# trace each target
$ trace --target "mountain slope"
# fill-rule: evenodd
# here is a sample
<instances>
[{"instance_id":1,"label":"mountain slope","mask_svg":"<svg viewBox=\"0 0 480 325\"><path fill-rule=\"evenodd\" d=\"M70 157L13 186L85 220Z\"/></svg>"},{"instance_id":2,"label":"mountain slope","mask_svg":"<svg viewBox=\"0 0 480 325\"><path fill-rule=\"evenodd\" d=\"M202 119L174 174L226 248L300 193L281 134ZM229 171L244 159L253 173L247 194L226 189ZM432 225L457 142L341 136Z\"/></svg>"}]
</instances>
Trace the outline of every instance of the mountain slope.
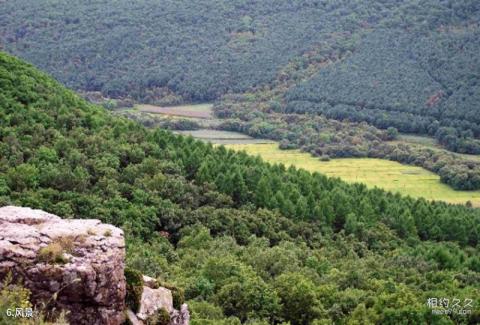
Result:
<instances>
[{"instance_id":1,"label":"mountain slope","mask_svg":"<svg viewBox=\"0 0 480 325\"><path fill-rule=\"evenodd\" d=\"M148 97L144 89L166 88L187 100L203 101L215 98L229 90L241 91L255 85L268 82L274 75L279 66L287 63L289 59L308 49L312 42L320 41L320 33L329 33L343 21L337 5L312 3L299 4L288 1L258 1L251 3L210 0L182 1L160 1L146 0L133 3L124 0L112 2L96 1L74 3L67 1L44 3L28 0L13 3L7 2L0 4L3 13L0 17L1 41L7 49L31 61L50 72L66 85L85 90L100 90L112 96L133 95L139 98Z\"/></svg>"},{"instance_id":2,"label":"mountain slope","mask_svg":"<svg viewBox=\"0 0 480 325\"><path fill-rule=\"evenodd\" d=\"M331 44L342 51L355 51L355 35L360 32L388 29L406 30L414 34L434 32L438 29L478 22L479 4L475 1L371 1L323 1L319 0L299 1L222 1L218 0L168 1L141 0L134 3L125 0L76 2L66 1L41 2L30 0L0 2L0 42L8 51L27 59L49 72L68 86L84 90L100 90L111 96L131 95L140 100L154 101L166 96L172 100L201 101L217 98L228 91L239 92L270 82L286 64L304 54L320 48L323 53L332 52ZM462 68L461 64L447 67L454 72L442 82L447 86ZM414 70L404 68L406 81L416 81L417 75ZM371 51L382 50L382 42L375 42ZM404 62L396 60L387 64L394 69ZM409 39L408 45L416 44L417 39ZM411 89L406 89L408 96L414 96ZM474 58L466 56L466 63Z\"/></svg>"},{"instance_id":3,"label":"mountain slope","mask_svg":"<svg viewBox=\"0 0 480 325\"><path fill-rule=\"evenodd\" d=\"M126 232L128 243L128 264L148 274L183 286L191 307L194 324L235 324L249 320L258 324L286 321L296 324L357 321L361 323L440 322L441 316L433 315L426 305L427 298L435 296L478 300L480 214L479 210L401 197L378 190L368 190L360 184L352 185L300 170L269 165L256 158L212 146L160 130L148 130L133 122L111 116L100 108L87 103L33 67L4 53L0 53L0 205L14 204L39 208L65 217L96 218L122 227ZM479 318L478 309L468 315L449 315L444 322L475 323Z\"/></svg>"},{"instance_id":4,"label":"mountain slope","mask_svg":"<svg viewBox=\"0 0 480 325\"><path fill-rule=\"evenodd\" d=\"M356 121L365 121L380 128L395 127L402 132L421 134L428 134L434 136L451 151L475 154L480 153L480 142L472 139L480 136L478 97L480 93L480 56L479 28L480 18L470 25L448 26L430 31L378 30L370 33L362 39L352 55L342 62L330 65L308 81L291 90L287 95L290 111L295 112L300 105L294 101L310 101L310 111L333 118L344 118Z\"/></svg>"}]
</instances>

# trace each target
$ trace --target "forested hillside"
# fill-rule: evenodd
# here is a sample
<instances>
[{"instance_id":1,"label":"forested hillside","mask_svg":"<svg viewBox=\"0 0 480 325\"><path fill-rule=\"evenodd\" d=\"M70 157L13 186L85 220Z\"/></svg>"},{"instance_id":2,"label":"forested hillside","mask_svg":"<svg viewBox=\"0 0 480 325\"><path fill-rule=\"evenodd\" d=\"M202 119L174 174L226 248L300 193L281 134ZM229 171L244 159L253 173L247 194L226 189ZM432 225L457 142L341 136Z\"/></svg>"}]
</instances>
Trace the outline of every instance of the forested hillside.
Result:
<instances>
[{"instance_id":1,"label":"forested hillside","mask_svg":"<svg viewBox=\"0 0 480 325\"><path fill-rule=\"evenodd\" d=\"M99 107L93 106L31 66L4 53L0 54L0 205L14 204L43 209L65 217L96 218L122 227L126 231L128 266L183 287L192 312L192 324L271 324L285 322L293 324L324 324L328 323L375 324L423 323L442 324L474 324L480 322L479 305L480 260L478 247L480 238L480 210L402 197L378 189L369 190L361 184L349 185L339 180L293 168L266 164L259 159L156 129L149 130L132 121L112 116ZM426 303L430 297L472 299L475 307L470 314L433 315Z\"/></svg>"},{"instance_id":2,"label":"forested hillside","mask_svg":"<svg viewBox=\"0 0 480 325\"><path fill-rule=\"evenodd\" d=\"M480 162L451 152L480 155L480 120L479 116L480 86L480 3L475 0L407 0L347 1L313 0L223 1L219 0L169 1L144 0L140 1L47 1L19 0L0 2L0 46L9 52L24 58L50 73L67 86L83 91L100 91L106 96L164 105L191 102L216 101L216 111L219 117L228 119L222 128L282 141L282 148L300 148L317 156L330 157L378 157L421 166L440 175L442 181L456 189L480 190ZM398 131L433 137L442 150L387 143L398 135ZM364 126L353 127L344 121L370 124L387 132ZM296 126L285 121L299 121Z\"/></svg>"},{"instance_id":3,"label":"forested hillside","mask_svg":"<svg viewBox=\"0 0 480 325\"><path fill-rule=\"evenodd\" d=\"M480 141L472 139L480 136L479 112L480 88L480 34L479 19L469 25L447 26L428 32L407 32L403 30L379 30L368 34L348 59L320 70L318 74L307 82L295 88L287 95L288 105L287 112L303 112L308 111L324 115L330 118L364 121L381 128L395 127L402 132L433 135L451 151L480 154Z\"/></svg>"},{"instance_id":4,"label":"forested hillside","mask_svg":"<svg viewBox=\"0 0 480 325\"><path fill-rule=\"evenodd\" d=\"M292 1L288 0L248 1L197 0L191 1L119 0L111 2L98 0L74 2L65 0L51 1L18 0L0 2L0 42L6 50L25 58L51 73L63 83L80 90L99 90L111 96L132 96L140 100L154 100L164 96L173 101L203 101L217 98L228 91L239 92L271 82L283 66L305 53L319 49L318 55L337 53L353 54L352 58L341 65L357 65L359 70L349 70L356 78L342 74L337 77L329 70L313 80L312 87L322 83L320 91L329 91L329 100L343 95L336 85L343 89L357 88L345 101L358 101L385 106L406 106L413 110L424 107L427 98L443 91L447 107L462 105L460 116L468 115L474 100L462 98L462 94L468 93L477 83L471 77L478 73L478 56L472 55L477 52L478 41L477 30L479 3L473 0L423 1L406 0L398 1L336 1L322 0ZM367 88L376 78L381 90L372 98ZM369 34L368 39L360 42L359 31ZM373 72L369 79L363 80L361 73ZM396 34L384 33L385 29L399 29ZM323 85L322 81L329 81L333 77L337 83ZM337 92L330 93L329 87L335 87ZM463 25L469 26L465 32Z\"/></svg>"},{"instance_id":5,"label":"forested hillside","mask_svg":"<svg viewBox=\"0 0 480 325\"><path fill-rule=\"evenodd\" d=\"M33 0L0 2L0 41L7 50L29 60L52 74L66 85L83 90L99 90L112 97L130 95L141 100L153 100L164 95L174 102L178 100L195 101L211 100L228 91L239 92L260 84L267 83L275 76L276 71L294 57L309 49L311 45L322 41L322 36L343 28L344 24L356 25L351 20L354 15L368 16L367 5L348 1L319 1L293 2L288 0L248 1L197 0L167 1L145 0L132 2L127 0L74 2L65 0L49 2L41 2ZM378 15L378 9L371 14ZM385 6L379 3L380 10ZM379 19L372 15L371 20Z\"/></svg>"}]
</instances>

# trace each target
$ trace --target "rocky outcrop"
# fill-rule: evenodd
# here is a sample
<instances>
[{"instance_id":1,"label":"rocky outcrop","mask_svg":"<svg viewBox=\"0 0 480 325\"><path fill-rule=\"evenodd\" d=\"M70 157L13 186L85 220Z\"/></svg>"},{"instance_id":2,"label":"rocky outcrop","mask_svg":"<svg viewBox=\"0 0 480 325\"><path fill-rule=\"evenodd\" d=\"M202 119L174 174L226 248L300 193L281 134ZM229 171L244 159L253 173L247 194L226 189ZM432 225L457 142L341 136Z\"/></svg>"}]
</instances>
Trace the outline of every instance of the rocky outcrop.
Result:
<instances>
[{"instance_id":1,"label":"rocky outcrop","mask_svg":"<svg viewBox=\"0 0 480 325\"><path fill-rule=\"evenodd\" d=\"M186 304L182 304L180 310L176 310L173 305L173 296L171 290L159 286L157 281L150 277L143 275L143 285L144 283L142 294L139 305L140 305L138 312L135 314L130 309L127 313L127 316L132 324L137 325L142 325L147 323L162 309L168 313L169 317L169 325L189 325L190 315Z\"/></svg>"},{"instance_id":2,"label":"rocky outcrop","mask_svg":"<svg viewBox=\"0 0 480 325\"><path fill-rule=\"evenodd\" d=\"M169 325L189 325L190 317L190 315L187 304L182 304L180 310L174 310L171 314L171 320Z\"/></svg>"},{"instance_id":3,"label":"rocky outcrop","mask_svg":"<svg viewBox=\"0 0 480 325\"><path fill-rule=\"evenodd\" d=\"M49 308L65 309L69 311L67 318L73 324L101 324L111 325L122 324L124 320L125 298L126 290L124 274L125 247L123 233L119 228L102 223L98 220L65 220L43 211L10 206L0 208L0 281L10 272L16 280L23 281L23 285L32 292L32 302L39 305L47 304Z\"/></svg>"},{"instance_id":4,"label":"rocky outcrop","mask_svg":"<svg viewBox=\"0 0 480 325\"><path fill-rule=\"evenodd\" d=\"M145 321L158 310L164 308L167 312L171 313L173 310L173 300L171 291L165 288L160 288L154 289L144 286L140 304L140 308L137 314L137 316L140 320Z\"/></svg>"},{"instance_id":5,"label":"rocky outcrop","mask_svg":"<svg viewBox=\"0 0 480 325\"><path fill-rule=\"evenodd\" d=\"M72 325L123 325L126 315L131 323L141 325L149 323L153 317L158 316L159 310L163 309L167 315L169 325L188 325L190 317L186 303L177 311L173 306L172 291L167 288L160 287L156 279L145 276L138 275L141 296L138 313L126 309L125 250L125 243L122 230L111 225L104 224L97 220L64 219L40 210L10 206L0 208L0 282L11 272L15 282L20 282L31 291L31 302L38 306L44 306L45 312L55 309L68 311L67 318Z\"/></svg>"}]
</instances>

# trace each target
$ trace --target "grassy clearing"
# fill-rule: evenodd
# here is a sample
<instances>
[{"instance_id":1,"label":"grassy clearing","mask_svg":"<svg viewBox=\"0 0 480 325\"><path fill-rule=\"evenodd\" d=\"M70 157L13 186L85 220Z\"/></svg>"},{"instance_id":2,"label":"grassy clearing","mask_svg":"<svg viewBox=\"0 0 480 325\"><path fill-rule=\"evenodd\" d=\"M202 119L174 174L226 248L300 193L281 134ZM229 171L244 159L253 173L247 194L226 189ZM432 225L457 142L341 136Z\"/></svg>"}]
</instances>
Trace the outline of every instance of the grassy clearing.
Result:
<instances>
[{"instance_id":1,"label":"grassy clearing","mask_svg":"<svg viewBox=\"0 0 480 325\"><path fill-rule=\"evenodd\" d=\"M423 197L430 200L440 200L452 203L464 203L469 200L476 206L480 208L480 191L456 191L441 182L439 176L420 167L410 166L387 160L367 158L355 158L333 159L327 162L323 162L307 153L303 153L297 150L280 150L277 144L272 143L268 144L234 144L225 146L235 150L244 150L251 155L259 155L266 161L273 163L282 163L288 166L292 165L312 172L316 171L334 177L338 177L348 182L361 182L370 187L377 187L415 197Z\"/></svg>"},{"instance_id":2,"label":"grassy clearing","mask_svg":"<svg viewBox=\"0 0 480 325\"><path fill-rule=\"evenodd\" d=\"M435 138L427 136L414 135L408 134L400 134L398 138L397 142L401 142L411 144L417 144L432 148L442 148L442 146L438 144L437 140Z\"/></svg>"},{"instance_id":3,"label":"grassy clearing","mask_svg":"<svg viewBox=\"0 0 480 325\"><path fill-rule=\"evenodd\" d=\"M166 106L166 107L150 105L144 104L135 106L139 111L157 114L162 114L167 115L188 117L208 119L213 117L212 104L180 105L182 106Z\"/></svg>"},{"instance_id":4,"label":"grassy clearing","mask_svg":"<svg viewBox=\"0 0 480 325\"><path fill-rule=\"evenodd\" d=\"M272 141L260 139L256 139L244 134L236 132L225 131L205 129L200 130L186 131L175 131L175 133L185 135L190 135L198 139L214 143L215 144L222 144L226 145L231 144L244 144L267 143L272 143Z\"/></svg>"}]
</instances>

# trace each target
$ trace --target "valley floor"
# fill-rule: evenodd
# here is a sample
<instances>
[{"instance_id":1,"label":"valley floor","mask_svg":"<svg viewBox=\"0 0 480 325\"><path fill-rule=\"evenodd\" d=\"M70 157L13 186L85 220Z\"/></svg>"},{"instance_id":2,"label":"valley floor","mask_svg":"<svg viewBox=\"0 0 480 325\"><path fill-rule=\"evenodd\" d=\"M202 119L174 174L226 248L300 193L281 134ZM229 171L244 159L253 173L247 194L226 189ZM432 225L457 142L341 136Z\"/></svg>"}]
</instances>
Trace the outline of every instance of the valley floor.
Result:
<instances>
[{"instance_id":1,"label":"valley floor","mask_svg":"<svg viewBox=\"0 0 480 325\"><path fill-rule=\"evenodd\" d=\"M332 177L338 177L348 182L361 182L370 187L377 187L394 192L398 192L404 195L409 195L413 197L423 197L429 200L439 200L451 203L464 204L468 201L472 202L473 206L480 207L480 191L456 191L441 182L439 176L420 167L411 166L388 160L368 158L349 158L335 159L325 162L321 161L307 153L303 153L298 150L280 150L276 143L264 144L254 144L229 144L225 147L236 150L245 150L248 154L259 155L266 161L272 163L281 163L287 166L292 165L313 172L319 172Z\"/></svg>"},{"instance_id":2,"label":"valley floor","mask_svg":"<svg viewBox=\"0 0 480 325\"><path fill-rule=\"evenodd\" d=\"M243 133L217 130L203 129L199 130L173 131L175 133L187 136L190 135L195 138L215 144L221 144L225 145L234 144L261 144L274 143L273 141L262 139L257 139L244 134Z\"/></svg>"},{"instance_id":3,"label":"valley floor","mask_svg":"<svg viewBox=\"0 0 480 325\"><path fill-rule=\"evenodd\" d=\"M292 165L313 172L318 172L350 182L364 183L369 187L376 187L406 195L458 204L465 204L468 200L476 207L480 207L480 191L458 191L441 182L438 175L423 168L404 164L384 159L362 158L349 158L333 159L329 161L321 161L307 153L296 150L280 150L277 143L263 139L256 139L242 133L208 129L220 122L212 115L212 104L198 104L194 105L188 105L164 107L149 105L139 105L133 110L153 115L186 118L198 123L207 129L187 131L173 131L178 134L190 135L198 139L220 145L224 145L228 148L236 150L243 150L252 155L259 155L266 161L272 163L281 163L287 166ZM398 142L440 150L434 139L427 137L414 136L402 134Z\"/></svg>"},{"instance_id":4,"label":"valley floor","mask_svg":"<svg viewBox=\"0 0 480 325\"><path fill-rule=\"evenodd\" d=\"M144 112L156 114L161 114L165 115L186 117L193 118L208 119L213 117L212 108L213 104L193 104L189 105L169 106L158 106L145 104L141 104L136 107L139 111Z\"/></svg>"}]
</instances>

